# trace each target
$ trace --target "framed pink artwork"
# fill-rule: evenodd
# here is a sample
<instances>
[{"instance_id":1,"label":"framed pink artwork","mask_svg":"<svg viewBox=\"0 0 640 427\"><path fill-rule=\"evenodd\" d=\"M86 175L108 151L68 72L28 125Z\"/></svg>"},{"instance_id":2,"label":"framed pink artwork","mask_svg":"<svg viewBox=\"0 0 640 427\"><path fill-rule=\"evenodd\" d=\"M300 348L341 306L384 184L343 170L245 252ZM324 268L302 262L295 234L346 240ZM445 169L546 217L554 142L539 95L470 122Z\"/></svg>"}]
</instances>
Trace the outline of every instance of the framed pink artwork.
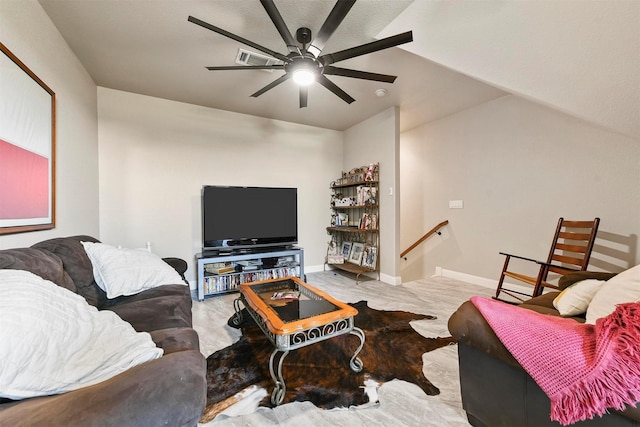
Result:
<instances>
[{"instance_id":1,"label":"framed pink artwork","mask_svg":"<svg viewBox=\"0 0 640 427\"><path fill-rule=\"evenodd\" d=\"M55 93L7 48L4 44L0 43L0 131L0 234L7 234L55 228Z\"/></svg>"}]
</instances>

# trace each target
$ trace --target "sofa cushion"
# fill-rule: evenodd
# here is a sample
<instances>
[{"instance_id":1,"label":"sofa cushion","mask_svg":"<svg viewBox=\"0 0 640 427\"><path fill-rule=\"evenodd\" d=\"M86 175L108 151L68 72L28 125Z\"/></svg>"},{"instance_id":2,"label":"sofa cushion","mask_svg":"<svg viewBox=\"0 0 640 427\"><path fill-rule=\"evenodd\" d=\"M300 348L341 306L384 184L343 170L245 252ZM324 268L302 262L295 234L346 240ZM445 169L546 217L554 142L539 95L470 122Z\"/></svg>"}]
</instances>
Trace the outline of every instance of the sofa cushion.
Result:
<instances>
[{"instance_id":1,"label":"sofa cushion","mask_svg":"<svg viewBox=\"0 0 640 427\"><path fill-rule=\"evenodd\" d=\"M0 364L0 396L12 399L22 399L30 397L63 393L98 383L117 375L132 367L161 356L164 352L155 345L148 333L136 333L130 325L108 311L100 311L88 304L84 298L30 272L18 270L0 270Z\"/></svg>"},{"instance_id":2,"label":"sofa cushion","mask_svg":"<svg viewBox=\"0 0 640 427\"><path fill-rule=\"evenodd\" d=\"M612 313L615 309L617 304L629 302L636 302L640 301L640 264L634 267L620 273L608 280L602 286L593 298L587 310L586 318L588 323L595 324L596 319L604 317Z\"/></svg>"},{"instance_id":3,"label":"sofa cushion","mask_svg":"<svg viewBox=\"0 0 640 427\"><path fill-rule=\"evenodd\" d=\"M551 291L525 301L519 305L519 307L538 312L538 313L555 316L561 316L558 310L554 307L553 302L556 297L561 293L557 291ZM571 317L571 318L581 323L585 320L583 315L579 315Z\"/></svg>"},{"instance_id":4,"label":"sofa cushion","mask_svg":"<svg viewBox=\"0 0 640 427\"><path fill-rule=\"evenodd\" d=\"M520 306L525 306L530 309L533 307L541 307L545 308L554 309L553 304L553 300L558 296L560 292L554 291L546 292L538 296L529 299L523 302ZM557 311L555 315L558 315Z\"/></svg>"},{"instance_id":5,"label":"sofa cushion","mask_svg":"<svg viewBox=\"0 0 640 427\"><path fill-rule=\"evenodd\" d=\"M185 285L166 285L147 290L133 296L116 298L105 303L104 309L113 311L124 320L128 322L138 331L153 331L161 329L192 326L192 314L191 310L192 304L189 287Z\"/></svg>"},{"instance_id":6,"label":"sofa cushion","mask_svg":"<svg viewBox=\"0 0 640 427\"><path fill-rule=\"evenodd\" d=\"M77 292L77 288L73 280L65 271L63 267L63 261L58 257L46 251L33 248L19 248L15 249L9 249L0 251L0 269L22 270L31 272L40 277L50 281L73 292Z\"/></svg>"},{"instance_id":7,"label":"sofa cushion","mask_svg":"<svg viewBox=\"0 0 640 427\"><path fill-rule=\"evenodd\" d=\"M168 264L156 255L144 249L133 249L119 248L101 243L89 242L81 242L93 266L93 275L98 286L105 291L109 299L124 296L134 295L142 291L163 285L184 283L180 275Z\"/></svg>"},{"instance_id":8,"label":"sofa cushion","mask_svg":"<svg viewBox=\"0 0 640 427\"><path fill-rule=\"evenodd\" d=\"M106 299L106 294L96 284L93 276L92 265L80 241L99 242L94 238L89 236L81 235L68 237L51 239L36 244L31 247L41 249L54 254L62 260L64 270L68 273L77 288L77 292L85 298L89 304L100 307Z\"/></svg>"},{"instance_id":9,"label":"sofa cushion","mask_svg":"<svg viewBox=\"0 0 640 427\"><path fill-rule=\"evenodd\" d=\"M579 271L577 272L569 273L560 277L558 281L558 286L560 290L562 290L574 283L583 280L587 279L608 280L616 275L617 273L598 272L586 271Z\"/></svg>"}]
</instances>

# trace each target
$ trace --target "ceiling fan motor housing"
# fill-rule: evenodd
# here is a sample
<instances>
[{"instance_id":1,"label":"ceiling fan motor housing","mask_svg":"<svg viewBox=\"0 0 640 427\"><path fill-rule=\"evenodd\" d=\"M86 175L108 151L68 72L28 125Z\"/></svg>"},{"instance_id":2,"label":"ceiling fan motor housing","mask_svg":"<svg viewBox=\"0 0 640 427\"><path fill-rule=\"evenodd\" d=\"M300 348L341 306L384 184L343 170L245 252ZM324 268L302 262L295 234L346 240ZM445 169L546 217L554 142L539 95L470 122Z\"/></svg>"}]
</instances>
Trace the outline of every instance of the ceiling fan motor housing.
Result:
<instances>
[{"instance_id":1,"label":"ceiling fan motor housing","mask_svg":"<svg viewBox=\"0 0 640 427\"><path fill-rule=\"evenodd\" d=\"M311 40L312 33L310 29L305 27L302 27L297 29L296 34L296 40L304 46L306 46Z\"/></svg>"}]
</instances>

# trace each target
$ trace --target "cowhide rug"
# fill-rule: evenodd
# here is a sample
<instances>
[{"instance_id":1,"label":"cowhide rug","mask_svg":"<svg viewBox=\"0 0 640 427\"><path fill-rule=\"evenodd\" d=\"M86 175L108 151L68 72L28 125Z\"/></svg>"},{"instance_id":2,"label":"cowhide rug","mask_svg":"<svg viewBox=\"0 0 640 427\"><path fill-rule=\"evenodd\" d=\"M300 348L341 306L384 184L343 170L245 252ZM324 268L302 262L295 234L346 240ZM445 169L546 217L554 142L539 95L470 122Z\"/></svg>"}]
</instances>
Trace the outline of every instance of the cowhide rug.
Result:
<instances>
[{"instance_id":1,"label":"cowhide rug","mask_svg":"<svg viewBox=\"0 0 640 427\"><path fill-rule=\"evenodd\" d=\"M365 300L351 305L359 311L354 324L365 332L365 344L359 356L365 366L359 374L350 370L349 361L360 341L352 334L345 334L290 352L284 360L283 375L286 385L285 403L293 401L309 401L322 408L346 407L368 403L369 397L364 391L365 380L373 380L380 384L395 379L403 380L418 385L429 395L436 395L440 392L423 374L422 354L455 342L453 338L426 338L419 334L409 325L409 321L436 318L431 316L399 311L381 311L369 308ZM269 400L274 384L269 372L268 363L274 347L246 311L243 315L242 335L239 341L209 356L207 360L207 405L200 423L210 422L216 415L237 402L236 394L251 386L257 385L267 389L267 395L259 405L268 407L272 406ZM228 321L229 326L235 327L232 322L233 317Z\"/></svg>"}]
</instances>

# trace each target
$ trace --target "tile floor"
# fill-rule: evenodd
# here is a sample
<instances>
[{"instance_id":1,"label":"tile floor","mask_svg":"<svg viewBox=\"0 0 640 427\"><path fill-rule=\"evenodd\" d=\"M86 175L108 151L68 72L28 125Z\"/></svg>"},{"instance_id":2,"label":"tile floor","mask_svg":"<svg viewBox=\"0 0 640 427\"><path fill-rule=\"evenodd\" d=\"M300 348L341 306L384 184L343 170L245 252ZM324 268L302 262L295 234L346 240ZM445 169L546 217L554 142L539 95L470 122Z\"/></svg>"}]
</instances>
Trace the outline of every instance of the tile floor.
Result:
<instances>
[{"instance_id":1,"label":"tile floor","mask_svg":"<svg viewBox=\"0 0 640 427\"><path fill-rule=\"evenodd\" d=\"M282 405L274 409L261 408L249 414L230 417L220 416L206 426L324 426L347 425L351 427L366 426L469 426L460 401L456 346L450 346L423 354L423 369L426 376L442 393L437 396L428 396L419 388L413 384L397 380L384 384L379 390L380 403L366 408L355 408L327 411L317 408L308 402L299 402ZM361 281L357 286L352 277L330 271L308 274L306 282L347 303L367 300L370 307L381 310L401 310L438 316L436 320L424 320L411 322L417 332L429 337L448 336L447 320L460 304L473 295L491 296L494 290L442 277L429 278L394 286L374 280ZM233 301L238 294L229 294L206 299L202 302L194 301L193 314L194 328L199 332L202 353L208 355L235 342L239 337L239 331L226 325L227 320L233 313Z\"/></svg>"}]
</instances>

